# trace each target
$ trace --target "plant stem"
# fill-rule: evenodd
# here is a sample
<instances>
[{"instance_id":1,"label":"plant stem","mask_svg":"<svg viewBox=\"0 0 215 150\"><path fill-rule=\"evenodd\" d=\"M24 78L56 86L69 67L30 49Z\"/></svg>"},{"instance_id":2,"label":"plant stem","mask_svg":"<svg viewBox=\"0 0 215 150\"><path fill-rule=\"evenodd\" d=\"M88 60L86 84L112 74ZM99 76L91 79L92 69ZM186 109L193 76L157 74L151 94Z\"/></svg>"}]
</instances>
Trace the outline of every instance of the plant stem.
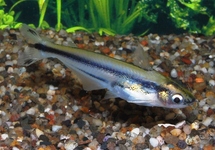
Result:
<instances>
[{"instance_id":1,"label":"plant stem","mask_svg":"<svg viewBox=\"0 0 215 150\"><path fill-rule=\"evenodd\" d=\"M45 0L45 1L40 12L39 25L38 27L42 27L41 26L43 22L46 11L48 4L49 0Z\"/></svg>"},{"instance_id":2,"label":"plant stem","mask_svg":"<svg viewBox=\"0 0 215 150\"><path fill-rule=\"evenodd\" d=\"M57 10L56 9L57 13L57 25L56 29L58 32L61 28L61 0L56 0Z\"/></svg>"}]
</instances>

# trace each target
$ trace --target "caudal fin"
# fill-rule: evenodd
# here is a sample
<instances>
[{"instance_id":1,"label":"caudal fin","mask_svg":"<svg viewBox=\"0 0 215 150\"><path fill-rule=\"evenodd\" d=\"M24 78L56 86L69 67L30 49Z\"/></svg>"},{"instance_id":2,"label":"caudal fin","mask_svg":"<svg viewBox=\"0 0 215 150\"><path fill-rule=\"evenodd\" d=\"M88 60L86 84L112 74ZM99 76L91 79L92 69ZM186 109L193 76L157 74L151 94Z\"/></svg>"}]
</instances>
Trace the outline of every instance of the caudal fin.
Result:
<instances>
[{"instance_id":1,"label":"caudal fin","mask_svg":"<svg viewBox=\"0 0 215 150\"><path fill-rule=\"evenodd\" d=\"M44 58L40 50L34 48L29 46L26 46L23 51L21 51L19 52L18 61L18 65L23 66L27 66L43 58ZM21 26L20 31L23 36L28 42L29 43L33 44L38 43L43 43L43 41L38 32L35 30L31 28L27 25L26 24L22 24L22 28Z\"/></svg>"},{"instance_id":2,"label":"caudal fin","mask_svg":"<svg viewBox=\"0 0 215 150\"><path fill-rule=\"evenodd\" d=\"M25 37L28 42L33 44L37 43L41 43L42 42L42 38L40 36L37 31L31 28L27 25L26 24L22 24L21 28L20 29L21 34Z\"/></svg>"}]
</instances>

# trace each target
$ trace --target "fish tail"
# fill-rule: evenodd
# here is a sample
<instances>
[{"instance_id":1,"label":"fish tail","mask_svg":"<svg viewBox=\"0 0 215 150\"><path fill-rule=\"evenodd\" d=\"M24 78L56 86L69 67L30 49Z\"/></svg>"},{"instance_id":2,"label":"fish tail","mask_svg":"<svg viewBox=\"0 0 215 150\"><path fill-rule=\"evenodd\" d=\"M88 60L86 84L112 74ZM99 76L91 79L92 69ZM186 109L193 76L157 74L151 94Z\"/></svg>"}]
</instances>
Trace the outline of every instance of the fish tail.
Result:
<instances>
[{"instance_id":1,"label":"fish tail","mask_svg":"<svg viewBox=\"0 0 215 150\"><path fill-rule=\"evenodd\" d=\"M25 37L28 42L32 44L39 43L41 43L43 41L38 32L35 30L31 28L27 25L26 24L22 24L22 25L20 29L21 34Z\"/></svg>"},{"instance_id":2,"label":"fish tail","mask_svg":"<svg viewBox=\"0 0 215 150\"><path fill-rule=\"evenodd\" d=\"M26 66L30 65L39 60L45 58L43 52L38 49L34 48L34 45L37 44L45 44L44 42L37 31L31 28L27 25L26 24L22 24L22 27L20 29L21 34L22 34L31 46L27 45L23 48L25 49L21 51L19 51L18 61L18 65L22 66ZM33 43L33 47L32 45Z\"/></svg>"}]
</instances>

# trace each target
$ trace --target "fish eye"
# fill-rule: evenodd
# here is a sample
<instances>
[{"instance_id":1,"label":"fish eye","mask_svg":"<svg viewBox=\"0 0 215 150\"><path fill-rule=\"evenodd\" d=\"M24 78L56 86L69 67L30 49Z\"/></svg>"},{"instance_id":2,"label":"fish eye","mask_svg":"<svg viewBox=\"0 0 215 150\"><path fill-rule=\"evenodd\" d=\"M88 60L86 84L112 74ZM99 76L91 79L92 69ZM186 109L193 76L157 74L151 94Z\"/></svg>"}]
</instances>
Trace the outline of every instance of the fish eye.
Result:
<instances>
[{"instance_id":1,"label":"fish eye","mask_svg":"<svg viewBox=\"0 0 215 150\"><path fill-rule=\"evenodd\" d=\"M183 96L179 94L175 94L172 96L172 100L173 102L178 104L183 102Z\"/></svg>"}]
</instances>

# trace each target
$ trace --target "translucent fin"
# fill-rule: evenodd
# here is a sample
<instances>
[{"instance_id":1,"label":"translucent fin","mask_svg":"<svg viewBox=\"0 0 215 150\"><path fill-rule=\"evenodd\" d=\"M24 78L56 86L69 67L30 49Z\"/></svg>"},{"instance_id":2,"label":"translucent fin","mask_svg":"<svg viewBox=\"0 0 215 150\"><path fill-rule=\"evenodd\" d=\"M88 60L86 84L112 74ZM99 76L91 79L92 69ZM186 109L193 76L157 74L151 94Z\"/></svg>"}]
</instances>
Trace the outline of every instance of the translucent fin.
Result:
<instances>
[{"instance_id":1,"label":"translucent fin","mask_svg":"<svg viewBox=\"0 0 215 150\"><path fill-rule=\"evenodd\" d=\"M107 87L105 85L104 87L104 83L103 81L99 81L99 80L89 75L84 72L83 72L78 69L71 66L67 66L73 69L72 70L74 73L80 80L83 86L83 87L86 91L90 91L94 90L103 89Z\"/></svg>"},{"instance_id":2,"label":"translucent fin","mask_svg":"<svg viewBox=\"0 0 215 150\"><path fill-rule=\"evenodd\" d=\"M23 51L19 51L18 64L18 65L23 66L27 66L34 63L35 62L46 57L43 57L42 52L34 48L27 46L26 46ZM23 35L28 42L33 44L37 43L41 43L42 41L42 39L36 31L25 24L22 24L22 27L20 29L21 34Z\"/></svg>"},{"instance_id":3,"label":"translucent fin","mask_svg":"<svg viewBox=\"0 0 215 150\"><path fill-rule=\"evenodd\" d=\"M104 99L107 99L119 97L120 96L118 96L110 91L107 91L105 95Z\"/></svg>"},{"instance_id":4,"label":"translucent fin","mask_svg":"<svg viewBox=\"0 0 215 150\"><path fill-rule=\"evenodd\" d=\"M139 44L137 48L132 55L133 63L134 65L138 66L143 69L148 70L152 70L152 68L151 68L149 63L150 57L147 52L143 50L142 46Z\"/></svg>"},{"instance_id":5,"label":"translucent fin","mask_svg":"<svg viewBox=\"0 0 215 150\"><path fill-rule=\"evenodd\" d=\"M21 66L28 66L34 63L39 60L45 58L43 57L42 56L42 55L40 51L34 48L32 48L28 46L27 45L23 51L19 51L18 56L18 65Z\"/></svg>"},{"instance_id":6,"label":"translucent fin","mask_svg":"<svg viewBox=\"0 0 215 150\"><path fill-rule=\"evenodd\" d=\"M42 43L43 40L42 39L36 30L35 30L31 28L27 25L26 24L22 24L21 28L20 29L21 34L22 34L29 43L33 44L38 43Z\"/></svg>"}]
</instances>

